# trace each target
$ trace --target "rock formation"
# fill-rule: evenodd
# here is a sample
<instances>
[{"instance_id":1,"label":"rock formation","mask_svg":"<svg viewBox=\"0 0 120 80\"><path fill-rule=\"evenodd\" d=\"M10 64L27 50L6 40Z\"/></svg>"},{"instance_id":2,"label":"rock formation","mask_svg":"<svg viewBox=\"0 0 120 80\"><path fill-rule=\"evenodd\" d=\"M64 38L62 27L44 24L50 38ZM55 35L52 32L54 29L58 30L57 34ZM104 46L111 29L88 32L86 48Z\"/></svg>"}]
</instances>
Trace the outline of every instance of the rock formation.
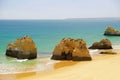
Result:
<instances>
[{"instance_id":1,"label":"rock formation","mask_svg":"<svg viewBox=\"0 0 120 80\"><path fill-rule=\"evenodd\" d=\"M93 45L88 48L90 49L112 49L112 45L110 41L111 40L106 39L102 39L100 42L96 42L92 44Z\"/></svg>"},{"instance_id":2,"label":"rock formation","mask_svg":"<svg viewBox=\"0 0 120 80\"><path fill-rule=\"evenodd\" d=\"M108 26L105 31L104 34L104 35L115 36L120 36L120 31L115 29L110 26Z\"/></svg>"},{"instance_id":3,"label":"rock formation","mask_svg":"<svg viewBox=\"0 0 120 80\"><path fill-rule=\"evenodd\" d=\"M103 51L105 52L100 52L100 54L118 54L115 52L110 51L112 52L108 51L110 52L107 51Z\"/></svg>"},{"instance_id":4,"label":"rock formation","mask_svg":"<svg viewBox=\"0 0 120 80\"><path fill-rule=\"evenodd\" d=\"M37 49L35 44L32 39L28 36L25 36L25 37L18 39L13 43L8 44L6 52L6 55L9 56L14 57L20 59L33 59L37 57Z\"/></svg>"},{"instance_id":5,"label":"rock formation","mask_svg":"<svg viewBox=\"0 0 120 80\"><path fill-rule=\"evenodd\" d=\"M62 39L60 43L56 46L53 52L52 58L50 59L61 60L69 60L80 61L91 60L91 57L87 48L86 45L85 41L81 40L83 39L76 40L69 38L65 38L63 39Z\"/></svg>"}]
</instances>

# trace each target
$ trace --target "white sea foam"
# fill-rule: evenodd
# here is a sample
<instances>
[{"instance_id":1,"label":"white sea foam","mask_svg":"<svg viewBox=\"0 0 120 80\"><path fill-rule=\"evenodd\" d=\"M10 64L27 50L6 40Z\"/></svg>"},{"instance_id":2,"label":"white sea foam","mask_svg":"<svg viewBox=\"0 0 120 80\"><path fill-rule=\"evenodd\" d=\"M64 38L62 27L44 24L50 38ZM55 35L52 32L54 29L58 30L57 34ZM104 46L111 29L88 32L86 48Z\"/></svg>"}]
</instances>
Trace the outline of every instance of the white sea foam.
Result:
<instances>
[{"instance_id":1,"label":"white sea foam","mask_svg":"<svg viewBox=\"0 0 120 80\"><path fill-rule=\"evenodd\" d=\"M120 44L114 44L112 45L113 49L120 49Z\"/></svg>"},{"instance_id":2,"label":"white sea foam","mask_svg":"<svg viewBox=\"0 0 120 80\"><path fill-rule=\"evenodd\" d=\"M100 50L97 49L93 50L89 50L90 53L95 53L99 51Z\"/></svg>"},{"instance_id":3,"label":"white sea foam","mask_svg":"<svg viewBox=\"0 0 120 80\"><path fill-rule=\"evenodd\" d=\"M18 59L15 61L19 62L23 62L29 60L27 59Z\"/></svg>"}]
</instances>

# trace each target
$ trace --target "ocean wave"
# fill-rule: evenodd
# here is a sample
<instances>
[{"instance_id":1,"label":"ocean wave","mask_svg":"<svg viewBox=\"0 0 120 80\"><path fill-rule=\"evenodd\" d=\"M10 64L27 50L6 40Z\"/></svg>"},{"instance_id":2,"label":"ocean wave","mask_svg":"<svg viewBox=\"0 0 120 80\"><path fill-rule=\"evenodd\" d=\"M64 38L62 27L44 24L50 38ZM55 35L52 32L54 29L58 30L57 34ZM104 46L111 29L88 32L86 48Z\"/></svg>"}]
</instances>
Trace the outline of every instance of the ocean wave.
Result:
<instances>
[{"instance_id":1,"label":"ocean wave","mask_svg":"<svg viewBox=\"0 0 120 80\"><path fill-rule=\"evenodd\" d=\"M114 44L112 45L113 49L120 49L120 44Z\"/></svg>"},{"instance_id":2,"label":"ocean wave","mask_svg":"<svg viewBox=\"0 0 120 80\"><path fill-rule=\"evenodd\" d=\"M95 53L99 51L100 50L97 49L93 50L89 50L90 53Z\"/></svg>"},{"instance_id":3,"label":"ocean wave","mask_svg":"<svg viewBox=\"0 0 120 80\"><path fill-rule=\"evenodd\" d=\"M18 59L15 61L20 62L24 62L28 60L29 59Z\"/></svg>"}]
</instances>

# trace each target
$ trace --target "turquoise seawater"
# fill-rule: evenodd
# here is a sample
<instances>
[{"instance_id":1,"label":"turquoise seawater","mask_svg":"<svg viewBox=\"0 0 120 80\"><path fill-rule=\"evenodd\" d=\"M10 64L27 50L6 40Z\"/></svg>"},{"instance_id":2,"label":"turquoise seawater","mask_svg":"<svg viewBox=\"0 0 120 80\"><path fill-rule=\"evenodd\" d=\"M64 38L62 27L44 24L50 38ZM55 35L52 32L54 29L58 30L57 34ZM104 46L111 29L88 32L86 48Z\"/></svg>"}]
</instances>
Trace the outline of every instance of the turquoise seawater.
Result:
<instances>
[{"instance_id":1,"label":"turquoise seawater","mask_svg":"<svg viewBox=\"0 0 120 80\"><path fill-rule=\"evenodd\" d=\"M87 45L91 45L94 41L99 41L101 39L106 38L110 39L113 43L120 43L120 37L116 37L106 36L103 35L105 30L106 26L112 26L117 29L120 29L120 20L0 20L0 54L6 53L5 52L6 48L8 43L14 42L16 39L17 38L23 37L23 36L27 35L31 36L34 41L35 42L37 46L38 52L52 52L56 44L58 44L61 39L66 37L71 38L77 39L82 38L86 41Z\"/></svg>"},{"instance_id":2,"label":"turquoise seawater","mask_svg":"<svg viewBox=\"0 0 120 80\"><path fill-rule=\"evenodd\" d=\"M79 39L81 38L85 40L87 44L87 46L90 46L93 42L98 41L99 41L104 38L110 39L113 45L114 44L120 44L120 36L105 36L103 35L106 28L106 26L112 26L115 28L120 30L120 19L100 19L95 19L75 20L71 20L68 19L64 20L0 20L0 68L3 68L0 72L2 72L6 71L7 67L5 69L4 65L6 65L6 64L12 67L14 64L14 66L19 65L24 66L26 69L28 66L28 65L32 65L36 63L35 62L39 63L39 59L37 60L33 60L17 63L19 62L15 59L8 57L5 56L6 46L7 48L8 43L14 42L17 39L15 38L20 38L26 35L27 35L31 36L34 41L35 42L37 46L39 56L40 55L46 55L51 53L54 49L55 45L57 45L63 37L64 38L70 38ZM27 63L27 67L26 66ZM23 67L22 69L24 69ZM7 71L9 71L8 69Z\"/></svg>"}]
</instances>

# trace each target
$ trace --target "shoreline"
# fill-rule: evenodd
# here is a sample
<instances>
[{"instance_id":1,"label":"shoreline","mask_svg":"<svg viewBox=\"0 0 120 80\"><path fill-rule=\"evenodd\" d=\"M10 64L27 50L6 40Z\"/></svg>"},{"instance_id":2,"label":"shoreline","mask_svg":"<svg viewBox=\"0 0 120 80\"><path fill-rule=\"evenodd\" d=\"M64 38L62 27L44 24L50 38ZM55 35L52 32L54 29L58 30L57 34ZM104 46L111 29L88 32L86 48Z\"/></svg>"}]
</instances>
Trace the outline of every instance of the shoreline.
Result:
<instances>
[{"instance_id":1,"label":"shoreline","mask_svg":"<svg viewBox=\"0 0 120 80\"><path fill-rule=\"evenodd\" d=\"M28 77L20 78L16 79L19 80L51 80L49 79L56 80L74 80L72 79L79 80L97 80L95 79L100 80L118 80L120 79L119 75L120 69L119 71L120 63L119 65L120 61L120 53L119 53L115 55L105 55L94 57L93 56L93 61L89 61L77 62L74 64L68 65L68 66L66 65L72 62L66 61L65 62L66 67L65 65L64 67L64 61L63 61L57 64L63 65L63 66L57 69L50 71L42 73L39 73Z\"/></svg>"},{"instance_id":2,"label":"shoreline","mask_svg":"<svg viewBox=\"0 0 120 80\"><path fill-rule=\"evenodd\" d=\"M92 61L72 61L60 60L62 61L58 60L52 60L50 59L51 55L46 54L48 55L42 57L39 55L40 56L36 59L33 60L36 60L31 63L34 63L32 68L34 69L36 66L36 69L32 71L28 71L31 69L26 70L22 72L5 73L4 75L4 73L0 73L0 80L34 80L34 78L38 80L40 79L45 80L50 80L48 79L52 77L56 77L56 78L51 80L57 80L55 79L59 80L59 79L56 79L60 77L58 76L61 75L63 76L59 78L61 79L60 80L63 80L62 79L64 75L64 74L69 78L69 76L65 74L68 74L71 75L70 73L73 73L68 71L74 70L73 71L75 75L77 75L81 76L75 72L79 72L78 73L85 70L87 66L88 69L90 67L88 66L96 67L97 65L97 68L101 69L100 66L105 64L105 62L111 63L109 62L115 62L114 57L116 57L117 59L115 60L119 62L118 63L116 63L119 68L120 66L120 64L117 64L120 63L120 59L118 59L119 56L120 58L120 47L119 49L120 44L113 44L113 49L104 50L94 49L96 50L89 49L90 54L92 58ZM98 54L102 51L111 51L119 53L117 54L113 54L115 55L109 54ZM15 62L19 62L20 65L21 63L21 61L20 61L16 59L15 58L13 63ZM93 70L93 72L88 70L88 72L86 70L86 73L94 73L95 74ZM110 66L105 66L105 68L107 69L106 67L113 66L109 64L108 65ZM102 73L102 74L106 75L107 73L106 72ZM86 76L86 74L84 73L82 74L80 74ZM106 77L102 77L104 78L101 80L106 80L108 79L103 79ZM64 79L67 80L72 80L71 77L70 79ZM28 69L30 65L31 66L29 63L28 65ZM43 71L39 71L40 68ZM45 78L47 75L48 77L49 78ZM115 67L111 68L111 69L115 69L113 68ZM89 79L85 79L83 80L87 80ZM72 68L77 67L74 69ZM40 66L41 64L42 66L42 67ZM50 75L51 75L53 76L48 76ZM94 77L92 74L91 77L93 76ZM20 67L22 68L21 65ZM80 79L75 79L78 80ZM113 61L112 59L113 57ZM6 68L8 68L7 66ZM96 64L93 64L94 63ZM102 65L99 65L100 64ZM24 69L24 66L23 67ZM82 69L79 69L80 68Z\"/></svg>"},{"instance_id":3,"label":"shoreline","mask_svg":"<svg viewBox=\"0 0 120 80\"><path fill-rule=\"evenodd\" d=\"M97 53L101 50L97 50L93 52L92 51L93 55L91 55L92 59L92 61L70 61L62 60L64 61L59 61L53 64L54 69L53 70L49 70L41 72L35 72L37 71L29 72L18 73L12 74L0 74L0 80L42 80L40 79L44 80L48 80L52 77L56 77L57 78L51 80L63 80L61 79L68 80L72 80L72 78L68 79L64 79L63 76L66 76L66 78L69 77L67 78L72 77L68 75L73 75L71 76L76 77L81 74L82 74L82 77L89 76L85 74L87 73L82 73L85 70L85 72L90 73L92 73L94 74L92 75L90 74L91 76L88 77L93 77L95 76L92 76L96 74L93 72L97 72L95 71L90 72L92 71L90 70L89 72L88 68L92 68L93 67L101 69L100 66L105 64L110 63L115 62L115 59L116 61L117 59L116 63L112 63L115 64L117 64L117 66L118 67L120 67L120 64L119 65L120 61L120 59L118 59L120 56L120 50L117 50L118 54L113 55L109 54L99 54ZM109 65L104 67L106 68L102 71L106 71L104 70L108 68L105 67L109 67L112 69L114 69L115 65L113 68L111 66L113 65L111 64L107 64ZM107 76L106 74L108 73L105 72L103 73L101 73ZM103 76L103 79L101 78L100 80L102 79L103 80L105 78ZM83 80L87 80L89 79L85 79ZM86 71L87 68L88 71ZM74 74L71 73L75 72L74 73ZM77 73L81 73L80 74L79 74ZM78 80L80 79L75 79ZM117 62L118 60L118 63L117 63ZM91 80L93 80L92 78ZM119 73L119 70L118 71Z\"/></svg>"}]
</instances>

